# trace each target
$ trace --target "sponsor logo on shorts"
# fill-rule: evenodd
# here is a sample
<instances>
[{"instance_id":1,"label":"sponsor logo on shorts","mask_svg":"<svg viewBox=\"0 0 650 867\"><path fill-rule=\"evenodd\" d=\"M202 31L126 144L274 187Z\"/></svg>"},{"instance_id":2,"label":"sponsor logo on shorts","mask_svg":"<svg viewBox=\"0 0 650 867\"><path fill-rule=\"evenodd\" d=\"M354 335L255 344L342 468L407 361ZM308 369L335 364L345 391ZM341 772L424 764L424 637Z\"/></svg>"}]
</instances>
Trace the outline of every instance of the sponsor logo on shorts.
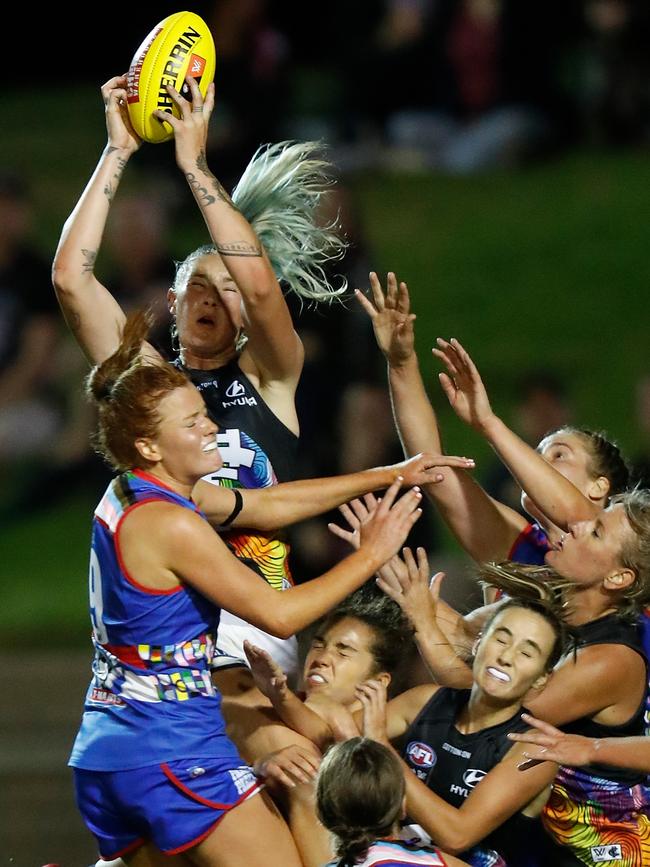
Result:
<instances>
[{"instance_id":1,"label":"sponsor logo on shorts","mask_svg":"<svg viewBox=\"0 0 650 867\"><path fill-rule=\"evenodd\" d=\"M248 766L235 769L229 770L229 773L237 790L238 794L242 795L257 783L257 779Z\"/></svg>"},{"instance_id":2,"label":"sponsor logo on shorts","mask_svg":"<svg viewBox=\"0 0 650 867\"><path fill-rule=\"evenodd\" d=\"M91 701L97 703L112 705L119 707L123 707L127 704L119 696L107 690L101 688L93 687L89 699Z\"/></svg>"},{"instance_id":3,"label":"sponsor logo on shorts","mask_svg":"<svg viewBox=\"0 0 650 867\"><path fill-rule=\"evenodd\" d=\"M410 762L418 768L429 769L435 765L437 758L433 749L426 744L421 742L410 742L407 747L406 751Z\"/></svg>"},{"instance_id":4,"label":"sponsor logo on shorts","mask_svg":"<svg viewBox=\"0 0 650 867\"><path fill-rule=\"evenodd\" d=\"M622 848L620 844L609 844L607 845L591 847L591 856L594 863L605 863L623 860Z\"/></svg>"}]
</instances>

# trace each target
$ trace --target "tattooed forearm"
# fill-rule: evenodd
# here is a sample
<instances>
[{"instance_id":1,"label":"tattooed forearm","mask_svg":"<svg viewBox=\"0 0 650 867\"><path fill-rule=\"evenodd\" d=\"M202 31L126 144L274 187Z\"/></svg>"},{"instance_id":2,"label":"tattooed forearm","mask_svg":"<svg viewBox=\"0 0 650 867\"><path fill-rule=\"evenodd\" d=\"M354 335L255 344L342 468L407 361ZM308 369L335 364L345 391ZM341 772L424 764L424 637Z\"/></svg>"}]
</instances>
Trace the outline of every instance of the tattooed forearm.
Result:
<instances>
[{"instance_id":1,"label":"tattooed forearm","mask_svg":"<svg viewBox=\"0 0 650 867\"><path fill-rule=\"evenodd\" d=\"M246 242L241 241L227 244L216 244L217 251L223 256L256 257L262 257L262 252L261 247L257 245L253 245Z\"/></svg>"},{"instance_id":2,"label":"tattooed forearm","mask_svg":"<svg viewBox=\"0 0 650 867\"><path fill-rule=\"evenodd\" d=\"M94 269L94 265L96 260L98 251L94 250L82 249L81 251L84 257L84 260L82 268L83 273L92 273Z\"/></svg>"},{"instance_id":3,"label":"tattooed forearm","mask_svg":"<svg viewBox=\"0 0 650 867\"><path fill-rule=\"evenodd\" d=\"M225 202L229 205L235 210L236 208L231 198L216 177L213 177L212 181L212 185L213 189L216 193L218 199Z\"/></svg>"},{"instance_id":4,"label":"tattooed forearm","mask_svg":"<svg viewBox=\"0 0 650 867\"><path fill-rule=\"evenodd\" d=\"M206 187L201 184L194 174L187 172L186 175L187 180L196 198L200 205L208 206L214 203L216 200L214 196L210 195Z\"/></svg>"},{"instance_id":5,"label":"tattooed forearm","mask_svg":"<svg viewBox=\"0 0 650 867\"><path fill-rule=\"evenodd\" d=\"M120 157L117 161L118 165L117 169L113 176L113 179L106 184L104 188L104 193L111 204L127 163L125 159Z\"/></svg>"},{"instance_id":6,"label":"tattooed forearm","mask_svg":"<svg viewBox=\"0 0 650 867\"><path fill-rule=\"evenodd\" d=\"M216 193L216 197L211 200L216 201L224 202L236 211L237 209L233 201L212 173L205 155L205 151L201 151L196 160L196 165L197 171L201 172L210 179L213 191ZM206 204L212 204L211 201ZM188 180L190 176L187 174Z\"/></svg>"},{"instance_id":7,"label":"tattooed forearm","mask_svg":"<svg viewBox=\"0 0 650 867\"><path fill-rule=\"evenodd\" d=\"M200 151L200 152L196 159L196 166L198 170L204 172L205 174L212 175L207 163L206 155L204 151Z\"/></svg>"},{"instance_id":8,"label":"tattooed forearm","mask_svg":"<svg viewBox=\"0 0 650 867\"><path fill-rule=\"evenodd\" d=\"M209 168L206 157L205 152L201 151L196 159L196 167L198 171L203 173L206 177L210 178L213 190L216 194L216 200L223 201L235 208L231 198L213 174Z\"/></svg>"}]
</instances>

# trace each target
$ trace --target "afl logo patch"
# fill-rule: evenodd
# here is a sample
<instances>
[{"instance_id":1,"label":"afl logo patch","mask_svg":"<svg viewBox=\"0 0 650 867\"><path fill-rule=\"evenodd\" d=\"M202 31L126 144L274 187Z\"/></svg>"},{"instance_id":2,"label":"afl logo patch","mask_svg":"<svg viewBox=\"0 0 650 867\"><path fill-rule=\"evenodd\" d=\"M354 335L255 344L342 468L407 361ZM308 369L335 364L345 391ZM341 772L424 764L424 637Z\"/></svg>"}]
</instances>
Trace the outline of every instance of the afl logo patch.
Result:
<instances>
[{"instance_id":1,"label":"afl logo patch","mask_svg":"<svg viewBox=\"0 0 650 867\"><path fill-rule=\"evenodd\" d=\"M474 788L485 776L487 772L479 769L467 769L463 775L463 781L468 788Z\"/></svg>"},{"instance_id":2,"label":"afl logo patch","mask_svg":"<svg viewBox=\"0 0 650 867\"><path fill-rule=\"evenodd\" d=\"M418 768L430 769L435 765L437 758L435 753L428 745L421 742L410 742L407 747L406 751L409 761Z\"/></svg>"}]
</instances>

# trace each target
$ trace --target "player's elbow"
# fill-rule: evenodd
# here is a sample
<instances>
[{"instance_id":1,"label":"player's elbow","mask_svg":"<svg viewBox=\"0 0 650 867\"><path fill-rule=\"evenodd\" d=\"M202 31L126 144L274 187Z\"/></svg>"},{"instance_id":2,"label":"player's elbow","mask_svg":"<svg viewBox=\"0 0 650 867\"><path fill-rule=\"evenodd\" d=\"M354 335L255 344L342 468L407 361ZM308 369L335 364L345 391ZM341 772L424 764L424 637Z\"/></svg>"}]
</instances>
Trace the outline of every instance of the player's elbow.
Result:
<instances>
[{"instance_id":1,"label":"player's elbow","mask_svg":"<svg viewBox=\"0 0 650 867\"><path fill-rule=\"evenodd\" d=\"M295 634L295 629L293 625L281 610L267 610L258 626L265 631L277 638L285 640L291 637ZM278 596L285 595L277 593ZM278 598L278 602L283 601Z\"/></svg>"},{"instance_id":2,"label":"player's elbow","mask_svg":"<svg viewBox=\"0 0 650 867\"><path fill-rule=\"evenodd\" d=\"M74 297L79 285L79 277L74 270L63 258L57 255L52 265L51 276L53 286L57 296L63 305L65 301Z\"/></svg>"},{"instance_id":3,"label":"player's elbow","mask_svg":"<svg viewBox=\"0 0 650 867\"><path fill-rule=\"evenodd\" d=\"M437 835L435 843L443 850L452 855L459 855L466 851L478 842L475 836L468 834L462 827L447 827L443 835Z\"/></svg>"}]
</instances>

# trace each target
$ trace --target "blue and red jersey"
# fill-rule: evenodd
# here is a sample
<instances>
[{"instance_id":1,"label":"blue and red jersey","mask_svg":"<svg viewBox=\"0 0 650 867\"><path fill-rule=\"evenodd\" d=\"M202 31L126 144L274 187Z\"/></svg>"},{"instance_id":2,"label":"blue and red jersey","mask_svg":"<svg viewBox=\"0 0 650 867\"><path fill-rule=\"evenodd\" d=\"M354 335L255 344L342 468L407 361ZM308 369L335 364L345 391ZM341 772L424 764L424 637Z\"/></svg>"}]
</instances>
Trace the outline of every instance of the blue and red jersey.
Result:
<instances>
[{"instance_id":1,"label":"blue and red jersey","mask_svg":"<svg viewBox=\"0 0 650 867\"><path fill-rule=\"evenodd\" d=\"M164 590L144 586L125 567L120 544L120 529L129 513L152 502L168 502L197 512L196 505L147 474L138 470L120 475L112 481L94 513L89 578L90 607L94 649L93 676L86 697L82 723L73 748L70 765L84 769L107 771L126 770L171 760L181 755L207 758L238 755L234 746L225 736L225 727L220 711L221 698L210 680L210 666L214 652L220 609L189 586L183 584Z\"/></svg>"}]
</instances>

